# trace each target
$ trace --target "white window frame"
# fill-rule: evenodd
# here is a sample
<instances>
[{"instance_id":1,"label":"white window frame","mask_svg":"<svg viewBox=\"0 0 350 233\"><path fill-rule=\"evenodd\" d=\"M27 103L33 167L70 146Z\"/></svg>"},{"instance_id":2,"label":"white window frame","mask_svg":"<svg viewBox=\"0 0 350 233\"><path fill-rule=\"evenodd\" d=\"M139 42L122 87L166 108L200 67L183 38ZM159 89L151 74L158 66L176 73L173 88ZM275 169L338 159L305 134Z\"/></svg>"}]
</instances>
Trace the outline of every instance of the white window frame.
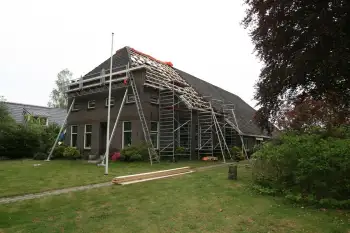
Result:
<instances>
[{"instance_id":1,"label":"white window frame","mask_svg":"<svg viewBox=\"0 0 350 233\"><path fill-rule=\"evenodd\" d=\"M152 126L152 123L155 123L153 122L157 123L157 129L156 131L152 131L152 127L151 127L149 128L151 129L150 132L151 136L152 134L156 134L157 136L157 144L156 146L154 145L153 144L154 148L159 149L159 121L151 121L151 125Z\"/></svg>"},{"instance_id":2,"label":"white window frame","mask_svg":"<svg viewBox=\"0 0 350 233\"><path fill-rule=\"evenodd\" d=\"M135 98L134 94L128 94L127 96L126 103L135 103L136 97ZM135 100L130 100L130 97L133 97L134 99Z\"/></svg>"},{"instance_id":3,"label":"white window frame","mask_svg":"<svg viewBox=\"0 0 350 233\"><path fill-rule=\"evenodd\" d=\"M96 101L94 100L89 100L88 103L88 109L95 109L96 103ZM91 103L93 103L93 106L90 106Z\"/></svg>"},{"instance_id":4,"label":"white window frame","mask_svg":"<svg viewBox=\"0 0 350 233\"><path fill-rule=\"evenodd\" d=\"M115 98L113 97L111 97L111 106L110 104L111 107L114 106L115 102ZM105 107L108 107L108 98L106 98L105 101Z\"/></svg>"},{"instance_id":5,"label":"white window frame","mask_svg":"<svg viewBox=\"0 0 350 233\"><path fill-rule=\"evenodd\" d=\"M85 124L84 129L84 149L91 149L91 145L88 147L86 145L86 138L87 134L90 134L91 136L91 142L92 144L92 125L90 124ZM91 126L91 132L87 132L86 130L87 126Z\"/></svg>"},{"instance_id":6,"label":"white window frame","mask_svg":"<svg viewBox=\"0 0 350 233\"><path fill-rule=\"evenodd\" d=\"M124 147L124 133L126 132L130 132L131 134L131 138L132 136L132 122L130 121L122 121L122 150ZM131 129L130 130L126 130L125 132L124 125L126 122L130 122L131 125Z\"/></svg>"},{"instance_id":7,"label":"white window frame","mask_svg":"<svg viewBox=\"0 0 350 233\"><path fill-rule=\"evenodd\" d=\"M72 144L73 140L71 139L73 139L72 135L75 134L77 135L77 142L78 140L78 125L71 125L71 129L70 142L70 146L73 147L73 142ZM73 133L73 127L76 127L77 128L77 132L75 133ZM77 146L78 145L74 146L77 147Z\"/></svg>"},{"instance_id":8,"label":"white window frame","mask_svg":"<svg viewBox=\"0 0 350 233\"><path fill-rule=\"evenodd\" d=\"M73 105L72 110L73 111L79 111L80 109L79 108L79 104L75 102ZM75 107L78 106L78 108Z\"/></svg>"}]
</instances>

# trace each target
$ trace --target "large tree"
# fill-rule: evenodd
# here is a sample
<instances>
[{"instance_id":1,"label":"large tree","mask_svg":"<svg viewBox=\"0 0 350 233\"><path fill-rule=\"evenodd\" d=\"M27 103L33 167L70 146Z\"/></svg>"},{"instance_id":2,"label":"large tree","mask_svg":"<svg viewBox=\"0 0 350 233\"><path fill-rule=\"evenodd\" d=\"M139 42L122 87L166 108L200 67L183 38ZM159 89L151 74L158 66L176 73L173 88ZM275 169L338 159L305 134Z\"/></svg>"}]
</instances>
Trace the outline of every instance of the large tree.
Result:
<instances>
[{"instance_id":1,"label":"large tree","mask_svg":"<svg viewBox=\"0 0 350 233\"><path fill-rule=\"evenodd\" d=\"M57 74L57 79L55 82L57 87L53 89L50 95L50 102L49 100L48 105L49 107L66 108L67 106L67 97L65 93L65 89L71 79L73 75L68 69L64 69Z\"/></svg>"},{"instance_id":2,"label":"large tree","mask_svg":"<svg viewBox=\"0 0 350 233\"><path fill-rule=\"evenodd\" d=\"M315 100L311 97L305 94L303 95L299 95L297 99L291 104L286 104L282 106L280 112L277 116L277 123L280 129L285 129L302 131L307 130L316 126L330 129L334 126L337 126L346 124L350 124L350 116L346 114L343 114L343 109L322 100Z\"/></svg>"},{"instance_id":3,"label":"large tree","mask_svg":"<svg viewBox=\"0 0 350 233\"><path fill-rule=\"evenodd\" d=\"M305 94L316 101L322 101L341 110L341 114L349 113L350 97L350 1L342 0L323 0L318 1L310 0L244 0L247 7L247 14L243 21L245 27L248 28L258 56L264 63L256 88L255 98L260 106L256 118L261 127L269 129L268 120L275 122L276 118L281 112L282 106L292 102Z\"/></svg>"}]
</instances>

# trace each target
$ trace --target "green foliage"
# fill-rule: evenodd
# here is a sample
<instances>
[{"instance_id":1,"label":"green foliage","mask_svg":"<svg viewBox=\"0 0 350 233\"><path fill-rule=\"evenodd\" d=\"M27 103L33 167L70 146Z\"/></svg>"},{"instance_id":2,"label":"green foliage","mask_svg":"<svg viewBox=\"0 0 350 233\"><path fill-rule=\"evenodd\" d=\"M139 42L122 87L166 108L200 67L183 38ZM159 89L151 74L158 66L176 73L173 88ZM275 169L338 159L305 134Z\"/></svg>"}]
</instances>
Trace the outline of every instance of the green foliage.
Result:
<instances>
[{"instance_id":1,"label":"green foliage","mask_svg":"<svg viewBox=\"0 0 350 233\"><path fill-rule=\"evenodd\" d=\"M149 146L145 143L139 143L141 144L133 145L129 146L124 148L121 152L121 159L124 161L132 162L133 161L145 161L149 160L148 147Z\"/></svg>"},{"instance_id":2,"label":"green foliage","mask_svg":"<svg viewBox=\"0 0 350 233\"><path fill-rule=\"evenodd\" d=\"M73 75L74 74L67 69L64 69L57 74L57 80L55 81L57 88L54 88L51 93L50 98L51 99L49 103L48 104L49 107L66 108L67 108L67 96L65 92L65 88L69 83Z\"/></svg>"},{"instance_id":3,"label":"green foliage","mask_svg":"<svg viewBox=\"0 0 350 233\"><path fill-rule=\"evenodd\" d=\"M48 155L46 153L40 152L36 152L33 157L34 160L43 160L47 159Z\"/></svg>"},{"instance_id":4,"label":"green foliage","mask_svg":"<svg viewBox=\"0 0 350 233\"><path fill-rule=\"evenodd\" d=\"M52 159L59 159L64 158L64 152L67 146L63 145L58 145L60 146L56 146L54 150L52 155Z\"/></svg>"},{"instance_id":5,"label":"green foliage","mask_svg":"<svg viewBox=\"0 0 350 233\"><path fill-rule=\"evenodd\" d=\"M131 162L136 161L143 161L144 159L141 154L132 154L130 157L129 161Z\"/></svg>"},{"instance_id":6,"label":"green foliage","mask_svg":"<svg viewBox=\"0 0 350 233\"><path fill-rule=\"evenodd\" d=\"M175 153L177 154L181 154L185 153L186 149L184 147L178 146L177 148L176 146Z\"/></svg>"},{"instance_id":7,"label":"green foliage","mask_svg":"<svg viewBox=\"0 0 350 233\"><path fill-rule=\"evenodd\" d=\"M25 126L19 124L13 123L0 123L0 154L11 159L17 159L25 157L33 157L34 153L40 151L40 135L38 130L29 128Z\"/></svg>"},{"instance_id":8,"label":"green foliage","mask_svg":"<svg viewBox=\"0 0 350 233\"><path fill-rule=\"evenodd\" d=\"M77 159L81 158L80 152L77 148L69 146L68 146L64 148L63 157L69 159Z\"/></svg>"},{"instance_id":9,"label":"green foliage","mask_svg":"<svg viewBox=\"0 0 350 233\"><path fill-rule=\"evenodd\" d=\"M245 159L244 152L243 154L242 149L236 146L235 146L231 148L231 154L234 160L238 162L241 161Z\"/></svg>"},{"instance_id":10,"label":"green foliage","mask_svg":"<svg viewBox=\"0 0 350 233\"><path fill-rule=\"evenodd\" d=\"M0 123L4 124L5 123L15 123L15 120L13 119L8 111L8 109L4 102L4 98L3 100L1 97L0 95Z\"/></svg>"},{"instance_id":11,"label":"green foliage","mask_svg":"<svg viewBox=\"0 0 350 233\"><path fill-rule=\"evenodd\" d=\"M347 131L345 128L339 128L333 132L329 132L322 130L314 131L302 134L293 132L286 133L282 135L277 139L263 144L261 149L256 152L253 156L253 177L255 184L259 185L264 188L271 189L276 193L284 194L291 200L313 204L332 203L336 201L340 203L346 203L350 201L350 138L343 138ZM341 137L334 137L339 134Z\"/></svg>"},{"instance_id":12,"label":"green foliage","mask_svg":"<svg viewBox=\"0 0 350 233\"><path fill-rule=\"evenodd\" d=\"M350 19L349 11L350 7L349 2L344 0L336 1L327 0L323 1L304 0L300 1L293 0L277 1L245 0L247 11L243 23L249 31L258 56L264 65L257 83L255 97L261 107L258 112L257 119L262 127L270 129L268 121L275 118L283 108L283 104L287 101L292 101L302 90L315 100L325 100L332 105L332 108L338 108L342 114L350 111L350 73L348 61L350 60L350 32L347 25Z\"/></svg>"},{"instance_id":13,"label":"green foliage","mask_svg":"<svg viewBox=\"0 0 350 233\"><path fill-rule=\"evenodd\" d=\"M7 110L1 102L0 105L0 118L2 119L0 122L0 155L10 159L29 158L33 157L34 154L39 152L43 153L47 153L53 144L59 130L58 126L54 124L48 126L44 126L36 122L28 122L25 124L19 124L14 121L10 116Z\"/></svg>"}]
</instances>

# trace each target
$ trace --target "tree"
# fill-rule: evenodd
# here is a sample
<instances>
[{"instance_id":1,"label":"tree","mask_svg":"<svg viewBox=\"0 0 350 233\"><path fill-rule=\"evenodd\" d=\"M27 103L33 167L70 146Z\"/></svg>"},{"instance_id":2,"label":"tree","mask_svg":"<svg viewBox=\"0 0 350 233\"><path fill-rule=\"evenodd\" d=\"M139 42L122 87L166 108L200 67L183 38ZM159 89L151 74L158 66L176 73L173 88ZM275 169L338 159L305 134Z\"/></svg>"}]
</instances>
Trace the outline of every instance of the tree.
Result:
<instances>
[{"instance_id":1,"label":"tree","mask_svg":"<svg viewBox=\"0 0 350 233\"><path fill-rule=\"evenodd\" d=\"M333 106L326 102L321 100L315 100L311 97L306 95L301 95L296 99L294 100L293 104L287 105L282 106L280 113L277 117L277 122L280 129L288 129L300 131L306 131L314 127L320 127L328 129L332 128L334 126L338 126L348 124L350 124L350 118L342 109L337 106Z\"/></svg>"},{"instance_id":2,"label":"tree","mask_svg":"<svg viewBox=\"0 0 350 233\"><path fill-rule=\"evenodd\" d=\"M7 100L3 97L5 96L0 96L0 123L13 123L15 122L11 115L10 114L7 107L4 102Z\"/></svg>"},{"instance_id":3,"label":"tree","mask_svg":"<svg viewBox=\"0 0 350 233\"><path fill-rule=\"evenodd\" d=\"M350 112L350 33L349 27L350 17L350 2L345 0L326 0L322 1L304 0L285 0L281 1L269 0L244 0L247 7L247 13L243 21L244 27L248 28L258 56L264 63L256 88L255 97L260 107L255 118L261 127L271 131L268 122L276 122L276 118L280 113L282 106L298 98L301 93L306 93L312 100L325 102L329 106L334 106L346 112Z\"/></svg>"},{"instance_id":4,"label":"tree","mask_svg":"<svg viewBox=\"0 0 350 233\"><path fill-rule=\"evenodd\" d=\"M51 99L48 103L49 107L66 108L68 103L67 96L65 93L65 89L71 79L73 75L68 69L64 69L57 74L57 80L55 81L57 88L53 89L50 95L50 99Z\"/></svg>"}]
</instances>

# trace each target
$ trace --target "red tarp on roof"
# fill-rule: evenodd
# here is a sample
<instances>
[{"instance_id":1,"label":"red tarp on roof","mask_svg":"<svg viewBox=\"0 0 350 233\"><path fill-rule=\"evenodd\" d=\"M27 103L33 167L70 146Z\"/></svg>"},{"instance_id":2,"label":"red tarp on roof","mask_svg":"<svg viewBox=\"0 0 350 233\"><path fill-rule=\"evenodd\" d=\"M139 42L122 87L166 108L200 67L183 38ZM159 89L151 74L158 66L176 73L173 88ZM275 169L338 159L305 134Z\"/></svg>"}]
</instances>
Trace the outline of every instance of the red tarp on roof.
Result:
<instances>
[{"instance_id":1,"label":"red tarp on roof","mask_svg":"<svg viewBox=\"0 0 350 233\"><path fill-rule=\"evenodd\" d=\"M170 62L164 62L157 59L151 56L141 52L133 48L131 48L132 51L139 54L147 57L150 58L150 59L163 64L173 67L173 64Z\"/></svg>"}]
</instances>

